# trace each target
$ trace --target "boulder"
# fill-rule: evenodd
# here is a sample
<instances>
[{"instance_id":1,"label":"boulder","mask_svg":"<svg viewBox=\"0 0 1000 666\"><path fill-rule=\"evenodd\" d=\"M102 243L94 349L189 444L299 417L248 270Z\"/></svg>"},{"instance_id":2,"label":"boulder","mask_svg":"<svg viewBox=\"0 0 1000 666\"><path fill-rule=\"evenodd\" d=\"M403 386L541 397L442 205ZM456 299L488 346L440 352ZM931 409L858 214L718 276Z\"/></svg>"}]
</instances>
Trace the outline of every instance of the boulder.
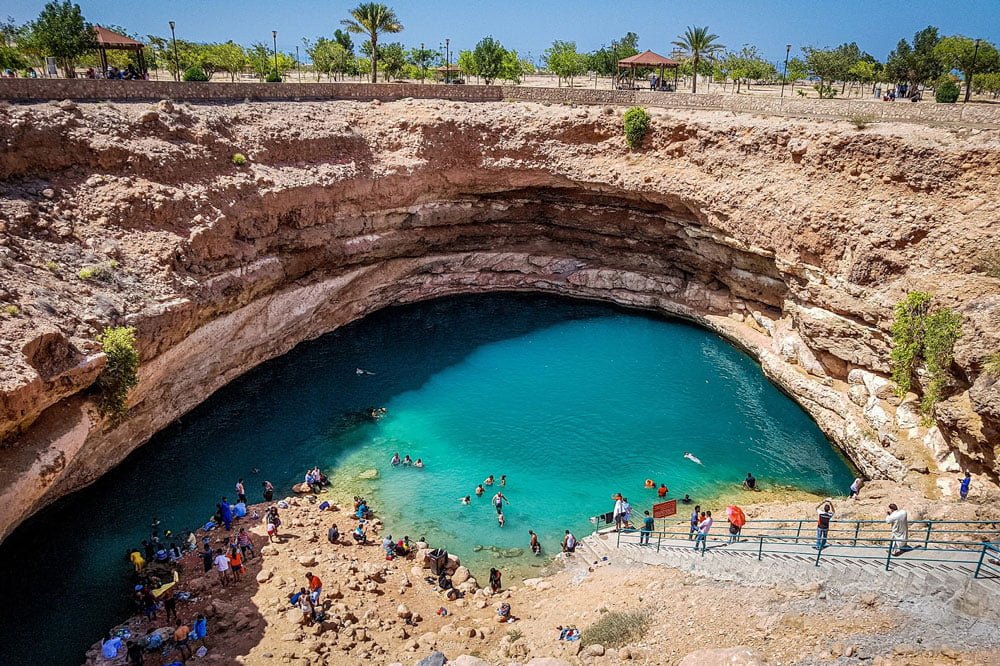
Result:
<instances>
[{"instance_id":1,"label":"boulder","mask_svg":"<svg viewBox=\"0 0 1000 666\"><path fill-rule=\"evenodd\" d=\"M358 474L358 478L362 480L373 480L379 478L379 473L377 469L369 469L365 470Z\"/></svg>"},{"instance_id":2,"label":"boulder","mask_svg":"<svg viewBox=\"0 0 1000 666\"><path fill-rule=\"evenodd\" d=\"M417 662L416 666L444 666L448 661L446 656L442 652L436 651Z\"/></svg>"},{"instance_id":3,"label":"boulder","mask_svg":"<svg viewBox=\"0 0 1000 666\"><path fill-rule=\"evenodd\" d=\"M397 616L401 619L408 619L412 617L412 613L406 604L400 604L397 608Z\"/></svg>"},{"instance_id":4,"label":"boulder","mask_svg":"<svg viewBox=\"0 0 1000 666\"><path fill-rule=\"evenodd\" d=\"M448 662L452 666L490 666L489 662L471 655L462 655Z\"/></svg>"},{"instance_id":5,"label":"boulder","mask_svg":"<svg viewBox=\"0 0 1000 666\"><path fill-rule=\"evenodd\" d=\"M605 655L605 648L600 644L592 644L583 648L580 653L581 657L597 657Z\"/></svg>"},{"instance_id":6,"label":"boulder","mask_svg":"<svg viewBox=\"0 0 1000 666\"><path fill-rule=\"evenodd\" d=\"M452 583L455 585L459 585L467 581L472 576L468 568L464 566L458 566L455 571L452 577Z\"/></svg>"},{"instance_id":7,"label":"boulder","mask_svg":"<svg viewBox=\"0 0 1000 666\"><path fill-rule=\"evenodd\" d=\"M299 564L305 567L312 567L317 565L317 558L313 555L304 555L297 558Z\"/></svg>"},{"instance_id":8,"label":"boulder","mask_svg":"<svg viewBox=\"0 0 1000 666\"><path fill-rule=\"evenodd\" d=\"M273 571L270 569L262 569L257 573L256 578L257 583L264 583L271 579L273 575Z\"/></svg>"}]
</instances>

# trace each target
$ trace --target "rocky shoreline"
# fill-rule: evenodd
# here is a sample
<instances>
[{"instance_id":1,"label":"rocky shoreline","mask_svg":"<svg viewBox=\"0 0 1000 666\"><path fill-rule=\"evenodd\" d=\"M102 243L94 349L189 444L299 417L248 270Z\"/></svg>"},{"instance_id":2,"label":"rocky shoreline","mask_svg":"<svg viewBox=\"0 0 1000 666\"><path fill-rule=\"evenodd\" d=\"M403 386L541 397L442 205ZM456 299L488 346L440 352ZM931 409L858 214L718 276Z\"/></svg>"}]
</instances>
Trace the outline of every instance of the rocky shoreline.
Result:
<instances>
[{"instance_id":1,"label":"rocky shoreline","mask_svg":"<svg viewBox=\"0 0 1000 666\"><path fill-rule=\"evenodd\" d=\"M279 540L269 544L262 523L251 518L237 520L233 528L248 527L260 554L250 561L243 581L222 588L214 571L203 574L198 554L187 555L180 563L181 579L176 589L191 593L192 600L177 604L179 617L187 623L199 612L208 616L208 654L189 663L316 666L378 664L482 666L513 663L537 666L636 664L709 664L741 654L742 664L822 663L855 664L991 664L1000 657L1000 616L987 600L969 598L975 590L912 590L902 594L858 587L853 580L822 579L775 566L743 579L741 574L711 577L665 566L644 566L616 553L599 561L588 557L586 548L571 556L559 555L560 570L545 578L505 580L499 594L483 588L453 555L447 568L462 596L451 600L435 586L425 552L415 551L412 557L387 560L378 541L393 528L372 520L369 545L357 547L349 537L351 508L320 510L321 501L341 499L326 491L314 502L304 495L285 498ZM977 483L968 503L954 497L928 502L920 493L889 482L873 482L857 502L837 501L841 519L879 517L888 498L908 507L913 517L970 520L989 516L1000 492ZM608 613L648 613L650 628L620 643L603 645L594 641L594 628ZM301 612L288 603L288 595L305 586L307 570L322 578L325 619L308 627ZM749 519L808 514L812 501L744 505ZM123 624L140 637L164 622L147 623L140 615ZM509 624L496 622L498 606L507 602L518 621ZM583 642L559 641L561 630L571 626L583 631ZM176 653L147 653L146 665L170 664ZM328 544L325 530L335 522L342 529L341 542ZM87 666L111 663L99 658L99 643L88 653ZM267 505L255 505L248 513L263 513ZM213 542L223 534L211 531Z\"/></svg>"}]
</instances>

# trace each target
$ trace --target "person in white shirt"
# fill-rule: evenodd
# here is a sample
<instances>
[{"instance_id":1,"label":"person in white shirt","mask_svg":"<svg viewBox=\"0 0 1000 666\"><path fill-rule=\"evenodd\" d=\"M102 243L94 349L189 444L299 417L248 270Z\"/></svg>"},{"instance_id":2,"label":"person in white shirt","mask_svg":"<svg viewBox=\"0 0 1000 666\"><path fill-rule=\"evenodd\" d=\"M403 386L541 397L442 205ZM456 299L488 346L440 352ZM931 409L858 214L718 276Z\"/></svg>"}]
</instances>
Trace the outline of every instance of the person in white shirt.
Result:
<instances>
[{"instance_id":1,"label":"person in white shirt","mask_svg":"<svg viewBox=\"0 0 1000 666\"><path fill-rule=\"evenodd\" d=\"M694 549L697 550L700 542L702 545L703 552L707 546L707 537L712 526L713 522L711 511L705 511L700 518L698 525L698 531L695 540Z\"/></svg>"},{"instance_id":2,"label":"person in white shirt","mask_svg":"<svg viewBox=\"0 0 1000 666\"><path fill-rule=\"evenodd\" d=\"M218 571L220 580L223 586L226 586L230 575L230 566L229 561L221 549L216 549L216 556L213 561L216 569Z\"/></svg>"},{"instance_id":3,"label":"person in white shirt","mask_svg":"<svg viewBox=\"0 0 1000 666\"><path fill-rule=\"evenodd\" d=\"M858 499L861 488L863 484L863 479L859 477L856 477L850 487L850 497L853 499Z\"/></svg>"},{"instance_id":4,"label":"person in white shirt","mask_svg":"<svg viewBox=\"0 0 1000 666\"><path fill-rule=\"evenodd\" d=\"M898 508L896 504L893 503L889 505L885 522L891 525L891 543L894 556L901 556L908 548L907 544L908 538L908 516L906 511Z\"/></svg>"},{"instance_id":5,"label":"person in white shirt","mask_svg":"<svg viewBox=\"0 0 1000 666\"><path fill-rule=\"evenodd\" d=\"M616 500L614 505L613 514L616 530L621 530L624 519L624 504L622 496L620 494L616 496Z\"/></svg>"}]
</instances>

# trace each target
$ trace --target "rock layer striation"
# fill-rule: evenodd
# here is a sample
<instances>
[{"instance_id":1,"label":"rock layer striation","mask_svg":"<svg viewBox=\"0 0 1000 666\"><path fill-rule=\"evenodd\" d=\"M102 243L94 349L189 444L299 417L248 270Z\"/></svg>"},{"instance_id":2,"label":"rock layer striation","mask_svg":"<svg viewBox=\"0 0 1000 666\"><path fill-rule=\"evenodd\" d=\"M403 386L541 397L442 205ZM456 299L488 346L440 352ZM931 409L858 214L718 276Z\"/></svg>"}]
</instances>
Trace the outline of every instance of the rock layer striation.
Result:
<instances>
[{"instance_id":1,"label":"rock layer striation","mask_svg":"<svg viewBox=\"0 0 1000 666\"><path fill-rule=\"evenodd\" d=\"M608 301L692 319L733 340L759 359L766 374L798 401L866 476L894 479L967 467L997 478L1000 435L1000 385L983 370L986 357L1000 349L1000 281L976 270L983 252L1000 247L995 190L1000 181L1000 143L991 131L881 124L861 132L846 124L652 109L652 130L639 151L625 149L618 110L507 103L462 103L406 100L389 104L352 102L243 104L220 106L64 103L0 108L0 298L3 302L0 383L0 536L45 504L94 480L154 434L236 376L300 343L388 305L455 294L508 290L541 291ZM915 394L899 401L887 377L892 306L912 289L931 291L939 303L958 309L965 319L947 396L931 424L917 415ZM127 418L115 426L96 411L94 382L105 362L95 336L112 323L136 326L142 363ZM245 167L232 164L235 152L250 158Z\"/></svg>"}]
</instances>

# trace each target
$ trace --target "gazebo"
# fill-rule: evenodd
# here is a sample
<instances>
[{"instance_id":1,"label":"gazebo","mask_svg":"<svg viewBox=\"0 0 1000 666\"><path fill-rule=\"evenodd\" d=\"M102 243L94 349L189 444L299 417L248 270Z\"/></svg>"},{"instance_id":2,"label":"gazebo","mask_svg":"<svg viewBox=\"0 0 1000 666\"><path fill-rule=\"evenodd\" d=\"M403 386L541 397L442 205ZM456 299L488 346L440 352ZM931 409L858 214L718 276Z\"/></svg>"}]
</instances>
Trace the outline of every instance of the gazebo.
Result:
<instances>
[{"instance_id":1,"label":"gazebo","mask_svg":"<svg viewBox=\"0 0 1000 666\"><path fill-rule=\"evenodd\" d=\"M634 88L636 68L654 67L659 69L659 81L663 82L664 72L668 68L674 70L674 85L673 90L677 90L678 70L680 63L660 55L650 50L644 52L618 61L618 68L621 70L629 70L631 75L630 77Z\"/></svg>"},{"instance_id":2,"label":"gazebo","mask_svg":"<svg viewBox=\"0 0 1000 666\"><path fill-rule=\"evenodd\" d=\"M93 26L101 62L102 72L106 75L108 69L107 50L113 50L136 51L140 76L145 77L147 69L144 57L144 44L128 37L99 26Z\"/></svg>"},{"instance_id":3,"label":"gazebo","mask_svg":"<svg viewBox=\"0 0 1000 666\"><path fill-rule=\"evenodd\" d=\"M447 82L453 79L456 74L461 74L462 72L461 68L457 65L444 65L434 68L434 71L442 77Z\"/></svg>"}]
</instances>

